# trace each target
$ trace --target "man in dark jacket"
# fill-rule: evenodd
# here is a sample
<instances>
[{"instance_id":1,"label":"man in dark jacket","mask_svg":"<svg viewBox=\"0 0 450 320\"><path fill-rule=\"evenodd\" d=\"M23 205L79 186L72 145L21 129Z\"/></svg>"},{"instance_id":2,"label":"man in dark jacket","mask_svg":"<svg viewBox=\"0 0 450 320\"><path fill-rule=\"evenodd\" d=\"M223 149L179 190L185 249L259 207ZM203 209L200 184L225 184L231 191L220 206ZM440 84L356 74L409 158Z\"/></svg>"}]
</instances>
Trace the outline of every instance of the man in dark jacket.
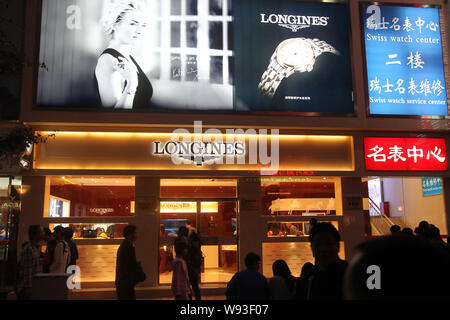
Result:
<instances>
[{"instance_id":1,"label":"man in dark jacket","mask_svg":"<svg viewBox=\"0 0 450 320\"><path fill-rule=\"evenodd\" d=\"M266 300L269 296L269 289L267 279L259 272L260 262L260 257L255 253L251 252L246 255L245 260L246 269L235 274L227 285L226 294L227 300Z\"/></svg>"},{"instance_id":2,"label":"man in dark jacket","mask_svg":"<svg viewBox=\"0 0 450 320\"><path fill-rule=\"evenodd\" d=\"M117 296L119 300L136 300L134 288L137 282L136 275L137 267L138 263L136 259L135 249L134 244L137 238L136 227L132 225L129 225L124 228L123 233L125 239L120 246L117 253L116 274L116 279L115 281Z\"/></svg>"},{"instance_id":3,"label":"man in dark jacket","mask_svg":"<svg viewBox=\"0 0 450 320\"><path fill-rule=\"evenodd\" d=\"M339 233L331 223L318 223L311 229L309 239L311 243L312 252L315 259L315 266L308 265L302 270L302 274L297 283L297 287L296 298L300 300L343 300L342 284L345 272L348 264L345 260L341 260L338 255L339 251L340 237Z\"/></svg>"}]
</instances>

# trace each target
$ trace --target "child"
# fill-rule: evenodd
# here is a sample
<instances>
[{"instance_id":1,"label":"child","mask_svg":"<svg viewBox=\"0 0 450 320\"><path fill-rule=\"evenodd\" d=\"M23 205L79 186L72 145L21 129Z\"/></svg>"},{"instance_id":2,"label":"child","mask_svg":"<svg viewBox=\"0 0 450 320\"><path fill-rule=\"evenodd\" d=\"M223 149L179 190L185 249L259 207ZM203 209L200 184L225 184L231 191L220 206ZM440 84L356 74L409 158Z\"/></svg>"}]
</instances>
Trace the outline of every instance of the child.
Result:
<instances>
[{"instance_id":1,"label":"child","mask_svg":"<svg viewBox=\"0 0 450 320\"><path fill-rule=\"evenodd\" d=\"M191 298L190 282L189 279L187 265L184 259L187 256L188 248L187 244L183 241L175 241L175 249L176 257L174 261L172 262L173 266L172 285L172 290L176 300L190 300Z\"/></svg>"}]
</instances>

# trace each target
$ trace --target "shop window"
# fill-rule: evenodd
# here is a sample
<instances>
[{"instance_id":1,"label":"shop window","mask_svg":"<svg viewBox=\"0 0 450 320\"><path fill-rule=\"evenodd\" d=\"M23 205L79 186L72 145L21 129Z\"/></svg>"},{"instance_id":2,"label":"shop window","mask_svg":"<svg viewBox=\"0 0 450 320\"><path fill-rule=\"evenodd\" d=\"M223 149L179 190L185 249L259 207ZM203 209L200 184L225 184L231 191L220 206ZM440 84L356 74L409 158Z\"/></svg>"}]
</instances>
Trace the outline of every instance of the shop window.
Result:
<instances>
[{"instance_id":1,"label":"shop window","mask_svg":"<svg viewBox=\"0 0 450 320\"><path fill-rule=\"evenodd\" d=\"M160 186L160 194L161 198L236 198L237 194L237 183L235 179L161 179Z\"/></svg>"},{"instance_id":2,"label":"shop window","mask_svg":"<svg viewBox=\"0 0 450 320\"><path fill-rule=\"evenodd\" d=\"M237 270L237 245L203 245L201 248L203 256L203 262L201 268L201 283L225 283L229 282L234 274ZM160 262L159 266L160 284L170 284L172 280L172 268L171 263L175 257L175 253L172 245L164 245L160 247Z\"/></svg>"},{"instance_id":3,"label":"shop window","mask_svg":"<svg viewBox=\"0 0 450 320\"><path fill-rule=\"evenodd\" d=\"M44 208L44 217L54 218L75 217L129 217L134 215L134 205L135 183L134 177L125 176L115 177L79 176L52 176L47 178L46 185L46 204Z\"/></svg>"},{"instance_id":4,"label":"shop window","mask_svg":"<svg viewBox=\"0 0 450 320\"><path fill-rule=\"evenodd\" d=\"M335 196L338 189L340 190L340 178L315 177L311 178L283 177L285 178L270 177L261 179L262 207L262 212L264 215L281 216L303 216L338 215L342 214L342 206L340 198Z\"/></svg>"},{"instance_id":5,"label":"shop window","mask_svg":"<svg viewBox=\"0 0 450 320\"><path fill-rule=\"evenodd\" d=\"M219 283L228 282L237 270L237 246L236 242L237 228L237 181L233 179L160 179L160 245L159 268L159 281L162 285L171 283L172 277L171 261L175 258L174 245L174 240L178 235L179 228L184 226L196 231L201 238L203 244L201 249L203 254L204 260L202 267L201 283Z\"/></svg>"},{"instance_id":6,"label":"shop window","mask_svg":"<svg viewBox=\"0 0 450 320\"><path fill-rule=\"evenodd\" d=\"M100 223L96 224L80 223L70 223L66 224L49 224L49 229L53 232L55 226L59 225L73 229L73 239L123 239L123 230L127 225L127 223Z\"/></svg>"},{"instance_id":7,"label":"shop window","mask_svg":"<svg viewBox=\"0 0 450 320\"><path fill-rule=\"evenodd\" d=\"M267 223L267 237L308 237L311 229L310 223L306 221L300 221L282 222L272 221ZM338 230L338 221L320 221L323 222L328 222L334 225L334 227Z\"/></svg>"},{"instance_id":8,"label":"shop window","mask_svg":"<svg viewBox=\"0 0 450 320\"><path fill-rule=\"evenodd\" d=\"M174 201L161 201L160 204L160 238L165 239L173 239L177 237L179 228L183 226L187 227L191 226L195 228L197 225L197 202L193 201L182 201L178 202Z\"/></svg>"},{"instance_id":9,"label":"shop window","mask_svg":"<svg viewBox=\"0 0 450 320\"><path fill-rule=\"evenodd\" d=\"M200 225L200 232L202 237L209 236L236 236L237 232L237 214L236 202L232 201L227 202L201 202Z\"/></svg>"},{"instance_id":10,"label":"shop window","mask_svg":"<svg viewBox=\"0 0 450 320\"><path fill-rule=\"evenodd\" d=\"M302 266L307 262L314 263L314 258L312 254L311 247L309 242L276 242L272 243L263 243L262 248L262 273L268 278L273 277L272 265L277 260L282 259L287 263L293 276L298 277L300 276ZM345 252L344 243L340 241L340 247L339 256L341 259L345 259Z\"/></svg>"},{"instance_id":11,"label":"shop window","mask_svg":"<svg viewBox=\"0 0 450 320\"><path fill-rule=\"evenodd\" d=\"M183 226L190 228L194 228L201 237L232 237L237 235L237 210L236 201L160 201L160 237L163 239L172 239L177 237L179 228ZM200 205L200 210L198 213L198 205Z\"/></svg>"}]
</instances>

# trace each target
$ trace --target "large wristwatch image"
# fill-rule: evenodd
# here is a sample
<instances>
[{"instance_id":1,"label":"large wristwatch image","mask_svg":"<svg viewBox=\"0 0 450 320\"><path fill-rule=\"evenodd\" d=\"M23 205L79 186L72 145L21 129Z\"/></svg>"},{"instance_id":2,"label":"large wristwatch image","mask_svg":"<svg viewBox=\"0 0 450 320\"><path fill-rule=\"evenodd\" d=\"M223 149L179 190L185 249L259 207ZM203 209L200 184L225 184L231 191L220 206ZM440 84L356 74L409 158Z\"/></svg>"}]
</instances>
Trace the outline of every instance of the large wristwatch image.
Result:
<instances>
[{"instance_id":1,"label":"large wristwatch image","mask_svg":"<svg viewBox=\"0 0 450 320\"><path fill-rule=\"evenodd\" d=\"M329 52L335 54L339 54L335 48L324 41L318 39L300 38L291 38L281 42L277 47L270 60L269 66L263 74L258 87L264 94L272 98L283 79L289 77L295 72L309 72L313 70L315 59L323 52Z\"/></svg>"}]
</instances>

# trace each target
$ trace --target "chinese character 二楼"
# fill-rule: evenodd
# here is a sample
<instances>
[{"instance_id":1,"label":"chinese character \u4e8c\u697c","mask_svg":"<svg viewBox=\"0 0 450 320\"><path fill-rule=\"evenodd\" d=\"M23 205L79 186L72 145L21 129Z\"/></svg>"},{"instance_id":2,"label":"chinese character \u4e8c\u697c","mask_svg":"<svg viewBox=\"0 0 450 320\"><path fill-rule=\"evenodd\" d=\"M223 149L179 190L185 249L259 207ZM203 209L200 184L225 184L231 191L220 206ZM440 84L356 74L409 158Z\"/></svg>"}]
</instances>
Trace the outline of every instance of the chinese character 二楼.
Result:
<instances>
[{"instance_id":1,"label":"chinese character \u4e8c\u697c","mask_svg":"<svg viewBox=\"0 0 450 320\"><path fill-rule=\"evenodd\" d=\"M385 63L386 65L395 64L400 64L401 66L401 62L400 60L396 60L394 61L388 61ZM398 54L388 54L388 58L391 59L397 58L398 56Z\"/></svg>"},{"instance_id":2,"label":"chinese character \u4e8c\u697c","mask_svg":"<svg viewBox=\"0 0 450 320\"><path fill-rule=\"evenodd\" d=\"M410 52L410 56L408 57L408 61L407 65L411 65L409 66L413 69L415 69L419 68L423 69L423 64L425 64L426 63L422 61L422 57L420 53L417 50L416 53Z\"/></svg>"}]
</instances>

